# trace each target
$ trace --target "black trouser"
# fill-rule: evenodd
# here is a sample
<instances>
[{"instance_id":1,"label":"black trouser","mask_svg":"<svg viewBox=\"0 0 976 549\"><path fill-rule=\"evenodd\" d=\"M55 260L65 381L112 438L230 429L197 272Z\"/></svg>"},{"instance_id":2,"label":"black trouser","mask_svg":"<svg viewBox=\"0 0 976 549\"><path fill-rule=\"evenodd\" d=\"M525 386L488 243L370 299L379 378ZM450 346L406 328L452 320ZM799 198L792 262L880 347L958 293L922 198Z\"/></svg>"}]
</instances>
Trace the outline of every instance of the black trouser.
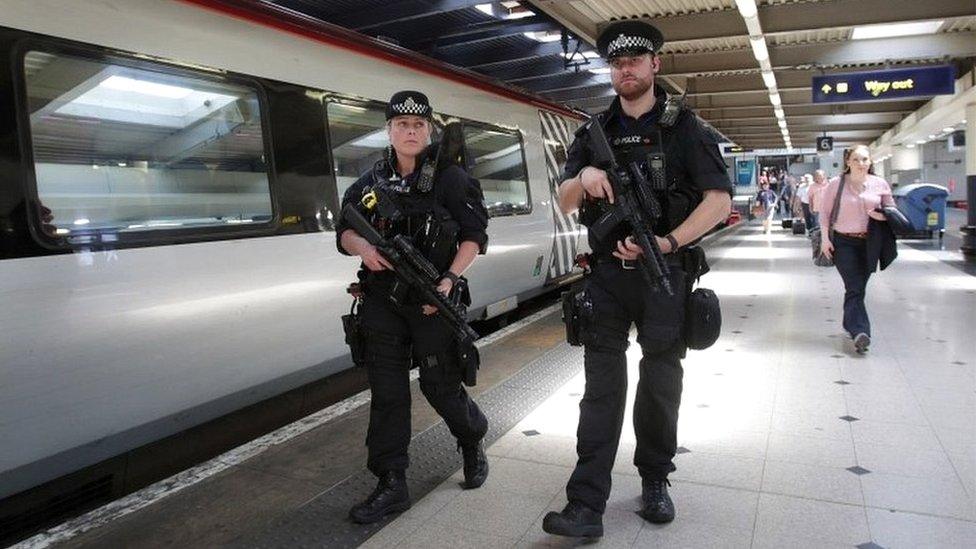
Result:
<instances>
[{"instance_id":1,"label":"black trouser","mask_svg":"<svg viewBox=\"0 0 976 549\"><path fill-rule=\"evenodd\" d=\"M619 264L599 263L586 281L587 298L593 303L593 315L584 329L584 348L585 392L580 404L577 451L578 462L567 486L567 498L603 513L611 488L611 473L618 447L627 396L627 366L625 353L631 324L636 322L643 355L639 367L639 379L634 407L634 425L637 443L634 461L643 479L665 479L675 468L673 461L677 445L677 424L683 373L680 361L685 351L682 335L685 297L685 273L677 266L671 266L674 297L669 297L661 291L650 291L637 270L623 270Z\"/></svg>"},{"instance_id":2,"label":"black trouser","mask_svg":"<svg viewBox=\"0 0 976 549\"><path fill-rule=\"evenodd\" d=\"M834 248L834 263L844 282L845 290L843 309L843 328L849 333L852 338L861 333L871 336L870 323L864 301L866 293L866 286L871 273L868 267L866 248L867 244L865 239L844 236L835 232L832 241Z\"/></svg>"},{"instance_id":3,"label":"black trouser","mask_svg":"<svg viewBox=\"0 0 976 549\"><path fill-rule=\"evenodd\" d=\"M802 213L804 219L805 227L808 232L813 229L816 225L815 226L814 214L810 207L809 203L801 203L801 207Z\"/></svg>"},{"instance_id":4,"label":"black trouser","mask_svg":"<svg viewBox=\"0 0 976 549\"><path fill-rule=\"evenodd\" d=\"M378 291L373 297L368 293L364 298L360 310L366 331L366 366L372 394L367 442L369 470L378 475L390 470L406 470L409 464L408 448L411 437L411 399L409 374L412 359L420 365L420 388L426 398L461 444L472 444L482 440L488 429L487 419L461 385L463 374L458 364L456 344L452 334L436 316L425 316L418 305L396 306Z\"/></svg>"}]
</instances>

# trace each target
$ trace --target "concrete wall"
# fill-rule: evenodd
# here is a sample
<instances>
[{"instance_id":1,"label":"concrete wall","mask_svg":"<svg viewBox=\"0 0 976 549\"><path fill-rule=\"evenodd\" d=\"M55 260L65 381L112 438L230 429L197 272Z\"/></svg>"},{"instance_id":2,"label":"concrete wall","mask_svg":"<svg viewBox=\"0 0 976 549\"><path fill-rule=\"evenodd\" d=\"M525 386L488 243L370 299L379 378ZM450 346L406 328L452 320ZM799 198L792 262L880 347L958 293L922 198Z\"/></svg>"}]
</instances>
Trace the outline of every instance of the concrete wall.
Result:
<instances>
[{"instance_id":1,"label":"concrete wall","mask_svg":"<svg viewBox=\"0 0 976 549\"><path fill-rule=\"evenodd\" d=\"M921 182L941 185L950 189L949 200L964 200L966 196L966 175L965 150L961 149L954 151L948 151L948 141L937 141L924 144L920 178ZM954 185L950 185L950 180L954 181Z\"/></svg>"}]
</instances>

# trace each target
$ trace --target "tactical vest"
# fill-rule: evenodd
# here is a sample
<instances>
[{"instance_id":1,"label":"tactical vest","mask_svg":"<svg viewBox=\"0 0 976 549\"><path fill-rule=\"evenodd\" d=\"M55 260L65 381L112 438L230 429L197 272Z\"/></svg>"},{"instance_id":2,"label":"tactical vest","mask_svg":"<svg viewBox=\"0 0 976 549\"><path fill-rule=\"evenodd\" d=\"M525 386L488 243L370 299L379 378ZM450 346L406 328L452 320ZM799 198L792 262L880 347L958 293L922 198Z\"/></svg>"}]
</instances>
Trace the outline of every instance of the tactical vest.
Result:
<instances>
[{"instance_id":1,"label":"tactical vest","mask_svg":"<svg viewBox=\"0 0 976 549\"><path fill-rule=\"evenodd\" d=\"M640 133L624 136L614 134L609 140L617 161L622 164L636 162L644 173L653 193L661 205L664 216L655 226L655 233L662 235L669 233L684 221L701 201L700 193L695 192L686 181L682 181L680 171L674 166L669 166L669 160L680 157L675 150L678 145L674 135L674 127L686 116L694 116L681 99L668 98L657 122L649 128L641 128ZM605 131L610 120L609 111L605 111L596 115Z\"/></svg>"},{"instance_id":2,"label":"tactical vest","mask_svg":"<svg viewBox=\"0 0 976 549\"><path fill-rule=\"evenodd\" d=\"M364 195L376 187L385 186L394 198L396 207L402 216L396 221L384 218L378 211L373 211L369 217L372 224L386 237L402 235L410 239L416 248L442 272L448 269L457 250L460 227L457 221L453 219L449 211L439 200L438 186L435 181L433 188L425 192L420 191L413 185L405 189L401 179L393 179L395 172L388 160L382 159L375 164L373 170L373 186L364 188Z\"/></svg>"}]
</instances>

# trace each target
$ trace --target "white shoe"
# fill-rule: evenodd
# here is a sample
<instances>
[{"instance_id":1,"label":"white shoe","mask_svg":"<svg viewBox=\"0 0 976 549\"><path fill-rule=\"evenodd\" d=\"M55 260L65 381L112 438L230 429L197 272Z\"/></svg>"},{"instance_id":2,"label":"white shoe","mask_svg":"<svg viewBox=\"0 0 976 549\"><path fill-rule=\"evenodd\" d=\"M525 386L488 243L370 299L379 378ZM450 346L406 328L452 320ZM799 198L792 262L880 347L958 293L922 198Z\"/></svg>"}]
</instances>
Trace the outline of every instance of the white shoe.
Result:
<instances>
[{"instance_id":1,"label":"white shoe","mask_svg":"<svg viewBox=\"0 0 976 549\"><path fill-rule=\"evenodd\" d=\"M853 340L856 352L861 354L865 353L870 345L871 341L870 337L864 333L860 333L855 336L854 340Z\"/></svg>"}]
</instances>

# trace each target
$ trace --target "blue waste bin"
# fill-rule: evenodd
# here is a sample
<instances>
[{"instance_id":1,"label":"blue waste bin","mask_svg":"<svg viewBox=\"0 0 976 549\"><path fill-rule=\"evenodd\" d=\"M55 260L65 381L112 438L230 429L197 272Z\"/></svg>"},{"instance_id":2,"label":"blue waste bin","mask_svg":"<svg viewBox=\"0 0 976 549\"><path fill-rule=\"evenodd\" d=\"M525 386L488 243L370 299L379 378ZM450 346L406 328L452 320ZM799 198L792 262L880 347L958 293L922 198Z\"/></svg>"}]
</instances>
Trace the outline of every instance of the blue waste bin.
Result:
<instances>
[{"instance_id":1,"label":"blue waste bin","mask_svg":"<svg viewBox=\"0 0 976 549\"><path fill-rule=\"evenodd\" d=\"M908 219L919 234L930 238L938 232L940 239L944 236L947 199L949 192L947 188L939 185L921 183L902 186L894 190L893 194L897 207Z\"/></svg>"}]
</instances>

